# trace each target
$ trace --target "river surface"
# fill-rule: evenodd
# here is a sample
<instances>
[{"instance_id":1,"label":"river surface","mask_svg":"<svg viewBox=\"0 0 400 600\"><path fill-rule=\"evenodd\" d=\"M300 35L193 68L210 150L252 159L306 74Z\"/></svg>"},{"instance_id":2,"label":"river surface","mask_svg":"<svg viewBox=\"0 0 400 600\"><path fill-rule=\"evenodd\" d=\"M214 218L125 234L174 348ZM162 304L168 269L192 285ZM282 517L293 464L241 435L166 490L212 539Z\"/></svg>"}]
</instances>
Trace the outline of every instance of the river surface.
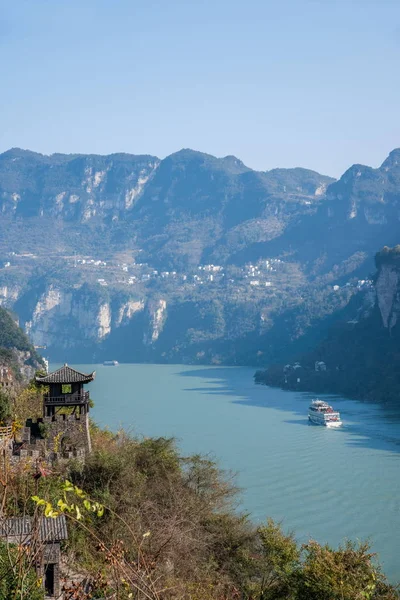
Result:
<instances>
[{"instance_id":1,"label":"river surface","mask_svg":"<svg viewBox=\"0 0 400 600\"><path fill-rule=\"evenodd\" d=\"M253 385L253 368L199 367L176 365L123 365L115 367L96 365L73 365L79 370L89 372L96 368L96 380L88 386L96 405L91 414L96 422L113 430L123 427L135 434L147 436L175 436L183 453L204 453L216 458L222 468L236 472L241 492L242 506L257 523L269 516L283 523L285 529L294 530L299 541L304 542L310 538L336 545L346 538L359 539L369 538L387 574L392 581L400 581L400 409L390 412L377 405L335 397L332 402L341 413L344 426L340 431L307 424L307 411L310 395Z\"/></svg>"}]
</instances>

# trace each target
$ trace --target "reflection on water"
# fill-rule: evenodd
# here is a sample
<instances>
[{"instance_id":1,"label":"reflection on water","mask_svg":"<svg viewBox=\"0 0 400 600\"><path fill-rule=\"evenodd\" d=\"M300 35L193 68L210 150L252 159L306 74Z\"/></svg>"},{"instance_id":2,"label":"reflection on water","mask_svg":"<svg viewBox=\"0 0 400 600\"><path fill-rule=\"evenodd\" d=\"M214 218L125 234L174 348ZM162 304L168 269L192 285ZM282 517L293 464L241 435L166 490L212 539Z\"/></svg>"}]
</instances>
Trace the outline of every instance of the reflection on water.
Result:
<instances>
[{"instance_id":1,"label":"reflection on water","mask_svg":"<svg viewBox=\"0 0 400 600\"><path fill-rule=\"evenodd\" d=\"M345 537L370 538L384 565L384 569L392 579L400 579L400 570L397 558L400 554L400 540L397 534L400 524L400 480L399 475L400 415L395 406L388 410L376 405L333 397L329 400L340 412L345 425L341 430L333 430L307 424L307 409L311 396L253 385L252 368L191 367L176 365L120 365L116 367L95 366L98 377L89 387L96 404L92 416L101 424L116 430L121 425L139 434L176 436L184 453L203 452L217 457L222 467L236 472L242 491L243 505L257 521L269 516L282 521L287 528L295 530L300 541L312 538L334 544L340 543ZM80 370L92 370L94 365L77 365Z\"/></svg>"}]
</instances>

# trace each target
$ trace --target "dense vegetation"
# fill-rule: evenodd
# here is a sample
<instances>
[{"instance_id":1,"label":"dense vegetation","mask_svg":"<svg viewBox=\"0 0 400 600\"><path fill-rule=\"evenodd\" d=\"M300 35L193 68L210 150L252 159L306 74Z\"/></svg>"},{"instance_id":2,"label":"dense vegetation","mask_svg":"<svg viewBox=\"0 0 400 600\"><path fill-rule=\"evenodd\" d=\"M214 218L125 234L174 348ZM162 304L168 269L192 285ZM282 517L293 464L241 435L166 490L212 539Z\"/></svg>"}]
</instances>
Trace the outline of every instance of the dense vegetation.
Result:
<instances>
[{"instance_id":1,"label":"dense vegetation","mask_svg":"<svg viewBox=\"0 0 400 600\"><path fill-rule=\"evenodd\" d=\"M25 556L21 556L17 547L8 545L4 542L0 540L0 600L16 600L20 598L32 600L43 600L43 593L38 583L34 569Z\"/></svg>"},{"instance_id":2,"label":"dense vegetation","mask_svg":"<svg viewBox=\"0 0 400 600\"><path fill-rule=\"evenodd\" d=\"M135 439L122 432L112 434L92 426L93 452L83 468L73 463L53 469L52 473L35 481L26 469L8 474L7 488L1 483L1 494L9 513L34 512L33 495L68 515L69 539L64 548L66 559L66 598L92 599L97 598L167 600L398 600L397 591L387 583L366 543L346 543L337 550L311 541L299 547L292 534L285 534L280 525L269 520L257 529L246 516L234 510L236 491L228 477L220 472L214 462L198 455L187 457L180 455L172 439ZM17 588L18 593L7 596L0 586L0 600L37 598L26 593L26 581L4 569L10 580L8 589ZM0 547L0 566L8 563ZM67 573L82 574L72 581ZM90 507L95 505L98 515L92 513Z\"/></svg>"},{"instance_id":3,"label":"dense vegetation","mask_svg":"<svg viewBox=\"0 0 400 600\"><path fill-rule=\"evenodd\" d=\"M21 373L21 367L26 366L25 371L32 371L42 365L42 360L31 343L28 337L17 324L11 315L8 311L0 307L0 365L11 367L15 378L18 380L24 379Z\"/></svg>"},{"instance_id":4,"label":"dense vegetation","mask_svg":"<svg viewBox=\"0 0 400 600\"><path fill-rule=\"evenodd\" d=\"M8 349L13 348L23 351L32 351L32 346L28 338L15 322L9 312L1 308L0 309L0 347Z\"/></svg>"},{"instance_id":5,"label":"dense vegetation","mask_svg":"<svg viewBox=\"0 0 400 600\"><path fill-rule=\"evenodd\" d=\"M385 404L398 402L400 391L400 329L397 320L399 307L397 299L400 291L397 279L400 262L400 245L393 248L385 247L376 254L376 265L378 270L374 280L378 282L383 265L389 267L392 273L394 289L389 293L387 282L383 283L383 291L369 291L357 298L339 315L320 341L306 353L291 354L287 352L286 357L298 362L302 366L295 369L285 369L284 364L271 364L266 371L258 371L255 376L255 382L281 386L304 391L310 390L322 393L339 393L351 397L379 401ZM386 309L392 316L393 326L384 326L379 303L379 294L389 295L380 300L387 305ZM326 371L316 370L315 363L322 360L326 366Z\"/></svg>"},{"instance_id":6,"label":"dense vegetation","mask_svg":"<svg viewBox=\"0 0 400 600\"><path fill-rule=\"evenodd\" d=\"M296 356L303 368L286 376L286 384L282 364L272 365L265 371L257 371L256 382L281 386L304 391L313 391L321 393L338 393L349 397L379 401L383 403L398 402L400 391L400 374L399 340L397 331L391 336L382 328L380 316L375 313L370 319L355 325L340 324L332 328L324 340L309 354ZM325 361L328 369L324 372L315 372L315 361Z\"/></svg>"}]
</instances>

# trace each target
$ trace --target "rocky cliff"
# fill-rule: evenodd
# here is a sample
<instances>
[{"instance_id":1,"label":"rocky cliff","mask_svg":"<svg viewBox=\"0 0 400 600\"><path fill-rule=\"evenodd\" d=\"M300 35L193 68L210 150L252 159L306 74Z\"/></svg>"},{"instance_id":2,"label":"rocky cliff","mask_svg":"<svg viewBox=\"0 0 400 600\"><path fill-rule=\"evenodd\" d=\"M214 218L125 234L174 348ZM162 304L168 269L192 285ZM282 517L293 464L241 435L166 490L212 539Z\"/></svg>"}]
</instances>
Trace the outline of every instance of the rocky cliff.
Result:
<instances>
[{"instance_id":1,"label":"rocky cliff","mask_svg":"<svg viewBox=\"0 0 400 600\"><path fill-rule=\"evenodd\" d=\"M376 257L376 262L378 269L375 286L376 292L377 304L379 308L384 328L388 329L390 334L398 322L400 314L400 245L392 249L385 247Z\"/></svg>"},{"instance_id":2,"label":"rocky cliff","mask_svg":"<svg viewBox=\"0 0 400 600\"><path fill-rule=\"evenodd\" d=\"M128 359L129 345L150 346L156 342L163 329L166 317L166 302L163 298L156 301L142 298L128 298L112 291L105 293L102 288L84 285L78 289L65 288L51 284L34 302L30 320L24 322L25 329L35 345L47 348L45 353L60 360L66 357L73 359L79 356L83 360L90 360L94 358L105 360L108 355L107 348L111 333L118 335L118 329L128 328L138 316L142 317L141 330L136 339L129 339L124 360ZM121 349L119 349L117 358L121 358Z\"/></svg>"},{"instance_id":3,"label":"rocky cliff","mask_svg":"<svg viewBox=\"0 0 400 600\"><path fill-rule=\"evenodd\" d=\"M3 372L8 369L11 374L11 380L20 381L27 381L32 378L36 370L44 367L44 364L28 338L10 313L2 308L0 308L0 380L3 384Z\"/></svg>"},{"instance_id":4,"label":"rocky cliff","mask_svg":"<svg viewBox=\"0 0 400 600\"><path fill-rule=\"evenodd\" d=\"M116 221L121 215L131 211L160 162L156 157L116 154L108 156L86 155L66 155L56 154L48 156L18 149L13 149L0 155L0 207L3 217L23 218L32 217L49 217L85 223L90 220L107 218Z\"/></svg>"},{"instance_id":5,"label":"rocky cliff","mask_svg":"<svg viewBox=\"0 0 400 600\"><path fill-rule=\"evenodd\" d=\"M400 312L400 272L398 268L392 265L382 265L377 278L376 285L377 302L380 310L383 326L389 330L389 333L397 323Z\"/></svg>"}]
</instances>

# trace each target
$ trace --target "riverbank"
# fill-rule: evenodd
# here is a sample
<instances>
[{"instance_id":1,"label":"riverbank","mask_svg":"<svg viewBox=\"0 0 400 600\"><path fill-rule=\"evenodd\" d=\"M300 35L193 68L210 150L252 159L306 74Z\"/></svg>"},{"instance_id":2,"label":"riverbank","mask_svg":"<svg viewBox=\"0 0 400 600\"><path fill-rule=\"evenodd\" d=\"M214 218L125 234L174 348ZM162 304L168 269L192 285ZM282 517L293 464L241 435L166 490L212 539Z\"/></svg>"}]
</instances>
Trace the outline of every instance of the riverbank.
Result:
<instances>
[{"instance_id":1,"label":"riverbank","mask_svg":"<svg viewBox=\"0 0 400 600\"><path fill-rule=\"evenodd\" d=\"M376 402L385 405L397 405L400 394L400 380L397 365L398 359L393 358L390 362L365 360L361 362L342 363L332 368L323 361L304 361L286 365L272 365L263 370L257 370L254 374L254 383L296 392L339 395L356 400ZM347 352L343 351L343 356Z\"/></svg>"}]
</instances>

